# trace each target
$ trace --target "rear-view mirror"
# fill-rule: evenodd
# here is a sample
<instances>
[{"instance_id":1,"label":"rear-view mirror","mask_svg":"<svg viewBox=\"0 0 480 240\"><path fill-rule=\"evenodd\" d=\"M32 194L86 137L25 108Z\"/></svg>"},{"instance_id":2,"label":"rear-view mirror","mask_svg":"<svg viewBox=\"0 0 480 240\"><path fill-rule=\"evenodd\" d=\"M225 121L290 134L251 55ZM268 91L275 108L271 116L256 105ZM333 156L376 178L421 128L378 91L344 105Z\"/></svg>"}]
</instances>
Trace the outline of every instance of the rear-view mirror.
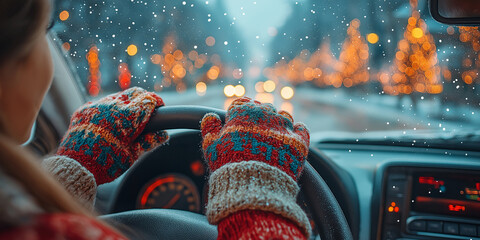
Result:
<instances>
[{"instance_id":1,"label":"rear-view mirror","mask_svg":"<svg viewBox=\"0 0 480 240\"><path fill-rule=\"evenodd\" d=\"M434 19L442 23L448 24L459 25L480 25L480 0L430 0L430 12Z\"/></svg>"}]
</instances>

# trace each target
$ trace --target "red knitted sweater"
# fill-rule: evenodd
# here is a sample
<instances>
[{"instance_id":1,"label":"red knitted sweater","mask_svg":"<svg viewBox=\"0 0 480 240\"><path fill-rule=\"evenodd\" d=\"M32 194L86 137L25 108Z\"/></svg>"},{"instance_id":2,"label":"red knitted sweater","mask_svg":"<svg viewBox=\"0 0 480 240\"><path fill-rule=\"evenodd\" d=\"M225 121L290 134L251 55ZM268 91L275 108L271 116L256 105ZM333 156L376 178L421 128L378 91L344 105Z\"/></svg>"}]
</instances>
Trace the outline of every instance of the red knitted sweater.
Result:
<instances>
[{"instance_id":1,"label":"red knitted sweater","mask_svg":"<svg viewBox=\"0 0 480 240\"><path fill-rule=\"evenodd\" d=\"M19 240L26 240L33 239L38 240L51 239L88 240L105 239L118 240L127 238L120 235L111 229L107 228L94 219L82 216L70 214L43 214L37 216L31 224L10 229L0 232L0 239ZM248 210L236 213L224 219L218 226L218 239L305 239L305 237L296 225L292 222L272 213Z\"/></svg>"}]
</instances>

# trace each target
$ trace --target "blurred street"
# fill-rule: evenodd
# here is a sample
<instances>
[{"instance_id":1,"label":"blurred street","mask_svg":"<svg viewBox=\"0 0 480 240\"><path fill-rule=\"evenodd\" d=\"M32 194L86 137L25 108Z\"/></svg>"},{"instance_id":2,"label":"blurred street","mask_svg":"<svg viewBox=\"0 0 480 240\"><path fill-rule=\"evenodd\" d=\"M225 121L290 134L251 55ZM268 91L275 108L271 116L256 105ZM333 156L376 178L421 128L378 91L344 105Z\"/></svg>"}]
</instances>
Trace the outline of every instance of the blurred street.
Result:
<instances>
[{"instance_id":1,"label":"blurred street","mask_svg":"<svg viewBox=\"0 0 480 240\"><path fill-rule=\"evenodd\" d=\"M276 94L245 94L263 102L271 102L266 100L272 100L277 109L283 109L293 114L294 120L306 123L311 132L328 131L364 132L402 130L410 131L430 129L441 131L466 131L477 128L480 120L475 114L474 110L458 107L452 115L466 115L461 119L448 120L448 114L454 109L444 109L433 99L420 103L416 112L407 106L399 107L397 98L390 96L372 96L368 97L352 96L347 96L344 91L337 89L326 89L320 90L306 87L296 88L295 96L290 100L284 100ZM160 93L166 104L170 106L175 105L199 105L225 109L235 99L225 97L222 86L211 86L203 97L198 95L192 89L180 94L173 92ZM459 120L463 124L458 124Z\"/></svg>"}]
</instances>

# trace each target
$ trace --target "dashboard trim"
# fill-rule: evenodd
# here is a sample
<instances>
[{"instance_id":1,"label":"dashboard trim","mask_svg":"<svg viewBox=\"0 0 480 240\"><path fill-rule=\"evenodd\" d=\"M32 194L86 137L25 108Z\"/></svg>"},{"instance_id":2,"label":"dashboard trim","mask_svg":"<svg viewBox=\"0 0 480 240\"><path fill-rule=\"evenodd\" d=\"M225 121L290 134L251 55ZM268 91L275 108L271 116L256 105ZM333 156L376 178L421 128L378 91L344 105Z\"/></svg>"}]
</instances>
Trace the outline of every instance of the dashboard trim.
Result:
<instances>
[{"instance_id":1,"label":"dashboard trim","mask_svg":"<svg viewBox=\"0 0 480 240\"><path fill-rule=\"evenodd\" d=\"M417 220L429 220L450 221L454 222L472 224L480 224L480 221L469 220L465 219L457 218L444 217L432 216L411 216L413 217L409 217L406 221L406 225L408 226L410 222ZM429 237L439 237L457 239L463 239L467 238L472 239L480 239L480 238L476 237L459 236L446 234L415 231L411 231L407 229L407 232Z\"/></svg>"}]
</instances>

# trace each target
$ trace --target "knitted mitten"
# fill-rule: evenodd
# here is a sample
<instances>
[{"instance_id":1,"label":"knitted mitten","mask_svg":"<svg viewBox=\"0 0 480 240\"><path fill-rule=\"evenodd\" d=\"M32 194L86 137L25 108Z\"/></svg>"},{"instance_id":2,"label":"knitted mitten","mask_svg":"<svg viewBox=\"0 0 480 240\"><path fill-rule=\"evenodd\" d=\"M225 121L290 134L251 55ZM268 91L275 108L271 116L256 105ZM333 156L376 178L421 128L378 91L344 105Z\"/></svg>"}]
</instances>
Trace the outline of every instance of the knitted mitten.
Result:
<instances>
[{"instance_id":1,"label":"knitted mitten","mask_svg":"<svg viewBox=\"0 0 480 240\"><path fill-rule=\"evenodd\" d=\"M266 237L287 238L308 237L311 229L308 219L303 211L296 203L296 196L299 190L296 181L303 169L304 163L308 153L309 139L309 133L305 125L298 123L294 125L292 116L284 111L277 112L271 104L262 104L247 98L239 98L232 103L227 112L225 125L223 126L218 115L211 113L205 115L201 123L201 130L203 139L202 146L205 158L211 171L209 183L209 194L206 215L211 224L218 224L219 238L250 238L261 235Z\"/></svg>"},{"instance_id":2,"label":"knitted mitten","mask_svg":"<svg viewBox=\"0 0 480 240\"><path fill-rule=\"evenodd\" d=\"M127 170L138 158L143 152L148 151L168 141L168 135L164 130L156 133L150 133L140 136L155 109L164 105L163 100L155 94L136 87L118 93L110 95L95 102L87 103L74 113L68 130L60 144L57 155L66 156L75 160L93 174L97 185L111 182Z\"/></svg>"}]
</instances>

